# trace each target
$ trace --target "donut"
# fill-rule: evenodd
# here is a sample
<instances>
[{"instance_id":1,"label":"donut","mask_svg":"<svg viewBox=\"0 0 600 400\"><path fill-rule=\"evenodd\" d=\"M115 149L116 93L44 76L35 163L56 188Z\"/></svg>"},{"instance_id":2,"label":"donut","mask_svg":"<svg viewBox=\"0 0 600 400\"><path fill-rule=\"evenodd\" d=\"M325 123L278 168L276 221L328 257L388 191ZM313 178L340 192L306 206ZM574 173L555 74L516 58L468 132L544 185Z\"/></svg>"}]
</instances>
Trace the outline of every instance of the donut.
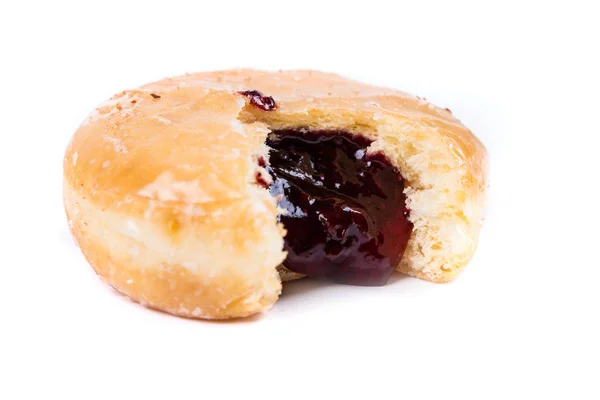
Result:
<instances>
[{"instance_id":1,"label":"donut","mask_svg":"<svg viewBox=\"0 0 600 400\"><path fill-rule=\"evenodd\" d=\"M306 70L273 72L243 69L190 74L166 79L121 92L94 110L77 129L64 153L64 205L70 230L78 246L99 277L118 291L145 306L183 317L207 319L240 318L267 310L278 300L283 282L308 276L330 279L341 284L383 286L395 271L433 282L450 282L465 266L475 253L486 203L488 157L484 145L447 109L439 108L422 99L400 91L365 84L328 73Z\"/></svg>"}]
</instances>

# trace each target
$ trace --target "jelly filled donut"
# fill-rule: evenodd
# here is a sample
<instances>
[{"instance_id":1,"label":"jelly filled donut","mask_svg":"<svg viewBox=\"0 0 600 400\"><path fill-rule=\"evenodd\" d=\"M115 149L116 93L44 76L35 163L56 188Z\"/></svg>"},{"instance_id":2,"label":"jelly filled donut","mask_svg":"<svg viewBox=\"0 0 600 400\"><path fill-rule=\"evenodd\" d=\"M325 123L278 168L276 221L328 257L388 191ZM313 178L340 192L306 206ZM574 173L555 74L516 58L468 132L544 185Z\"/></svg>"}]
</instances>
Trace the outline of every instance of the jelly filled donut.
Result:
<instances>
[{"instance_id":1,"label":"jelly filled donut","mask_svg":"<svg viewBox=\"0 0 600 400\"><path fill-rule=\"evenodd\" d=\"M434 282L451 281L469 261L476 248L484 210L487 179L487 153L481 142L446 109L437 108L423 99L394 90L367 85L332 74L310 71L278 71L235 70L193 74L167 79L118 94L87 117L72 138L64 157L64 203L71 231L87 260L104 281L143 305L185 317L221 319L247 316L271 308L281 292L281 282L310 275L352 285L384 285L395 270Z\"/></svg>"}]
</instances>

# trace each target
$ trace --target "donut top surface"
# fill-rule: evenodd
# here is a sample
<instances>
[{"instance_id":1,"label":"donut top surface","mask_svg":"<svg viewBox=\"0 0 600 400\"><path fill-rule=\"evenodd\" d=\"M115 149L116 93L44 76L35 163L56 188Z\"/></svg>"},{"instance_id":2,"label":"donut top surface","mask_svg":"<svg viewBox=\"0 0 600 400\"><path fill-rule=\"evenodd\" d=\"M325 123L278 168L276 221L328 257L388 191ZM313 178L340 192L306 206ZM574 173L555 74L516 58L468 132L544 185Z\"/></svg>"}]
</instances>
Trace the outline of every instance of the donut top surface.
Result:
<instances>
[{"instance_id":1,"label":"donut top surface","mask_svg":"<svg viewBox=\"0 0 600 400\"><path fill-rule=\"evenodd\" d=\"M77 176L78 184L96 191L165 201L178 201L188 203L208 203L243 197L247 191L247 184L253 180L256 154L265 141L269 130L263 124L245 123L239 119L240 113L252 100L239 92L257 90L274 99L278 107L270 113L306 115L309 119L311 110L320 109L340 113L368 114L374 118L383 118L389 114L413 124L424 124L441 131L459 158L475 166L472 179L483 180L484 171L478 165L484 164L475 159L483 145L448 111L434 106L421 99L399 91L363 84L332 74L306 70L271 72L248 70L225 71L191 74L163 80L120 93L96 109L83 123L73 138L65 159L67 179ZM203 179L201 186L197 181L200 175Z\"/></svg>"}]
</instances>

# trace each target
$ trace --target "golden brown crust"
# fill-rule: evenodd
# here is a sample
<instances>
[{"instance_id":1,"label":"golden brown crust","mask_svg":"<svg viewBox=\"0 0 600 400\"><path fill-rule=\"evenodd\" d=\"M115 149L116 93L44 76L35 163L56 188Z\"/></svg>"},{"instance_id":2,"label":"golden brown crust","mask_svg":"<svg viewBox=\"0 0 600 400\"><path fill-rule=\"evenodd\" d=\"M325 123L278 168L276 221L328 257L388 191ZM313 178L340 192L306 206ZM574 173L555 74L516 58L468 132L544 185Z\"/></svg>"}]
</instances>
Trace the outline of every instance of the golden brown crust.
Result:
<instances>
[{"instance_id":1,"label":"golden brown crust","mask_svg":"<svg viewBox=\"0 0 600 400\"><path fill-rule=\"evenodd\" d=\"M447 111L403 92L366 85L331 74L312 71L269 71L239 70L194 74L162 80L119 94L90 114L75 134L64 157L65 206L75 239L98 274L120 291L143 304L179 315L206 318L226 318L249 315L269 308L282 288L276 269L286 255L282 250L284 229L277 225L275 200L255 184L258 156L268 157L264 142L270 129L298 126L343 129L375 138L371 151L383 151L408 180L407 194L415 231L399 271L434 281L448 281L465 266L475 249L485 201L487 154L479 140ZM277 100L277 110L266 112L249 105L248 99L237 92L242 90L259 90ZM298 276L283 273L288 279Z\"/></svg>"}]
</instances>

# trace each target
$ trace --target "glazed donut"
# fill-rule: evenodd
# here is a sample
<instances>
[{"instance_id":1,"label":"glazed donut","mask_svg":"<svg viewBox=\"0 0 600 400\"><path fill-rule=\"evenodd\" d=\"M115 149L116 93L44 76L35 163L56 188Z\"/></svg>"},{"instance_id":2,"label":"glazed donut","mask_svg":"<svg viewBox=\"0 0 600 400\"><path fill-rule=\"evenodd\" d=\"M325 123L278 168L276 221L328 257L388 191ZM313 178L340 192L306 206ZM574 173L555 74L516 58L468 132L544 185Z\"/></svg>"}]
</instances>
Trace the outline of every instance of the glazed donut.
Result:
<instances>
[{"instance_id":1,"label":"glazed donut","mask_svg":"<svg viewBox=\"0 0 600 400\"><path fill-rule=\"evenodd\" d=\"M361 285L383 285L394 270L434 282L451 281L470 260L476 248L485 206L487 178L487 153L481 142L446 109L439 108L420 98L399 91L367 85L332 74L313 71L278 71L235 70L192 74L166 79L118 94L91 113L75 133L64 156L64 204L70 229L79 247L98 275L114 288L143 305L185 317L219 319L248 316L271 308L281 292L282 281L308 276L324 276L341 283Z\"/></svg>"}]
</instances>

